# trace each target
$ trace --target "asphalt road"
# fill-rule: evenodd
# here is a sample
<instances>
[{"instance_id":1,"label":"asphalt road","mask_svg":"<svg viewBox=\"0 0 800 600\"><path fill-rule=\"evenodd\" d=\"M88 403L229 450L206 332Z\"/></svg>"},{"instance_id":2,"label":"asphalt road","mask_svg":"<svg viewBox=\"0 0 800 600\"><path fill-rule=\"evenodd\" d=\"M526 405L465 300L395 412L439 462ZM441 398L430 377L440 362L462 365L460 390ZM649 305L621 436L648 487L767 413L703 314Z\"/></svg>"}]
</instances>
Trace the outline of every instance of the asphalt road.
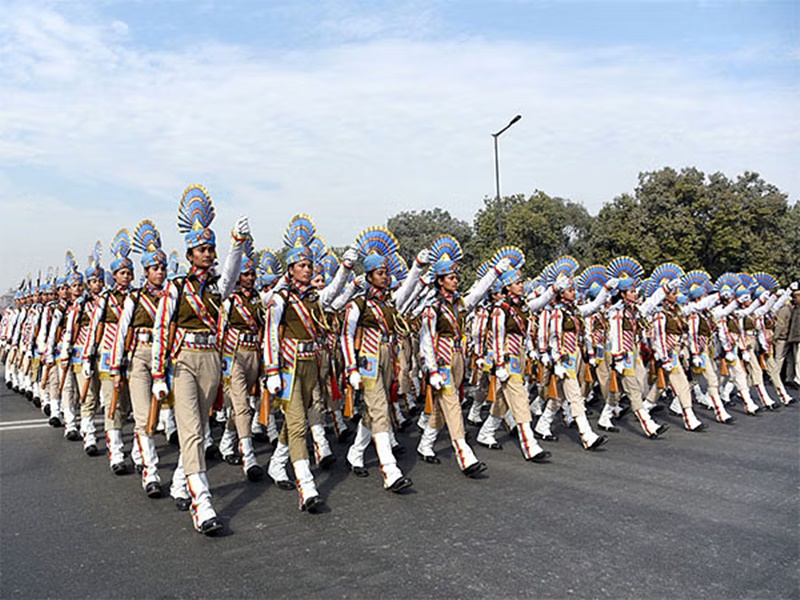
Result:
<instances>
[{"instance_id":1,"label":"asphalt road","mask_svg":"<svg viewBox=\"0 0 800 600\"><path fill-rule=\"evenodd\" d=\"M358 480L344 469L345 447L333 443L340 462L333 470L315 475L331 510L316 516L298 511L296 493L282 491L268 482L245 482L239 469L217 461L209 470L216 508L227 524L224 536L210 539L194 532L188 513L177 512L170 499L148 500L136 476L113 476L105 456L85 457L79 443L67 442L27 400L2 388L0 401L0 598L520 598L799 598L800 519L799 405L756 417L744 417L740 405L731 410L738 420L732 428L711 422L709 413L698 411L710 429L695 434L682 431L678 418L662 417L673 425L663 440L645 440L628 419L602 452L588 453L578 445L576 430L562 430L549 465L524 463L516 444L504 433L502 451L476 450L488 466L485 479L469 480L459 473L444 435L436 444L442 465L419 463L413 451L419 436L416 428L399 436L409 451L399 463L416 484L410 494L394 495L382 490L373 449L367 452L371 477ZM168 480L177 458L176 450L158 439L164 478ZM256 447L262 465L269 459L268 445Z\"/></svg>"}]
</instances>

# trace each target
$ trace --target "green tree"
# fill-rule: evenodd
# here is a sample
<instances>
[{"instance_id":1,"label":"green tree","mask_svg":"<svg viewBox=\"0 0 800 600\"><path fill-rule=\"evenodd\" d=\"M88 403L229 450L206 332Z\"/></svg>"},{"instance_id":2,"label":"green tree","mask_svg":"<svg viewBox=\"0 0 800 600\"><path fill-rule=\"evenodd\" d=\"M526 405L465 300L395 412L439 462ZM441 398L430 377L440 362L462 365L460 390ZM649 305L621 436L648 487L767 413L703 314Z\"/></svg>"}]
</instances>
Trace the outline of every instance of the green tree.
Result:
<instances>
[{"instance_id":1,"label":"green tree","mask_svg":"<svg viewBox=\"0 0 800 600\"><path fill-rule=\"evenodd\" d=\"M522 194L501 199L501 209L503 236L503 245L512 245L520 247L526 255L526 263L523 271L526 276L535 277L546 264L561 255L570 254L584 263L591 253L590 231L593 219L581 204L561 198L549 196L538 189L527 200ZM473 252L479 263L492 255L498 247L497 200L486 198L484 207L476 214L474 228Z\"/></svg>"},{"instance_id":2,"label":"green tree","mask_svg":"<svg viewBox=\"0 0 800 600\"><path fill-rule=\"evenodd\" d=\"M451 216L449 212L440 208L435 208L431 210L413 211L405 211L391 217L387 221L386 227L394 234L400 244L400 253L409 265L419 251L430 246L433 240L440 235L445 234L451 235L457 239L465 252L464 265L472 265L472 257L469 253L470 242L472 238L472 228L468 223Z\"/></svg>"}]
</instances>

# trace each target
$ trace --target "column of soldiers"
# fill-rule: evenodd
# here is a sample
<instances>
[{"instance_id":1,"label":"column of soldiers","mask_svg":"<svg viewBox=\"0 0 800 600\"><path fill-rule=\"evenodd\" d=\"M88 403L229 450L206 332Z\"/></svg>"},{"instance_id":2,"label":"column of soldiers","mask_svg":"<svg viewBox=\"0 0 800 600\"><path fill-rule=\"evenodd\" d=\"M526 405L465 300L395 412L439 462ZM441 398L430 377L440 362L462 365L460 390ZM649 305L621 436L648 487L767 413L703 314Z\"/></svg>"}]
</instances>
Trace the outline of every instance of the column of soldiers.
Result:
<instances>
[{"instance_id":1,"label":"column of soldiers","mask_svg":"<svg viewBox=\"0 0 800 600\"><path fill-rule=\"evenodd\" d=\"M102 405L106 450L112 474L128 474L127 454L148 498L163 496L156 432L161 431L181 448L168 491L178 509L190 512L195 530L211 536L225 527L213 506L207 463L216 449L250 481L263 479L265 470L256 458L256 441L269 442L272 453L265 472L279 489L297 492L299 509L316 514L327 506L316 485L314 470L330 469L338 462L328 437L349 445L342 463L356 478L370 477L365 454L373 444L384 489L400 495L414 484L397 463L405 449L398 439L415 416L420 435L416 450L420 462L438 466L437 437L446 426L456 466L465 476L479 479L487 467L467 441L466 423L477 428L476 444L489 450L502 450L497 433L503 426L517 440L524 460L546 464L552 453L541 446L559 440L558 428L575 426L583 449L594 452L605 446L627 412L647 439L663 437L669 424L655 416L667 407L691 433L707 428L695 410L701 408L721 424L732 425L731 405L740 400L747 416L795 402L781 380L787 334L800 297L797 281L782 289L768 273L726 273L714 280L703 270L686 271L671 262L658 266L647 279L637 260L627 256L580 270L576 259L565 255L545 267L535 279L524 279L525 254L516 247L501 247L478 270L468 290L460 290L462 249L454 238L444 235L418 251L410 268L400 256L398 240L382 226L365 229L339 259L328 249L310 217L297 214L286 229L282 252L255 251L247 217L236 220L225 260L218 262L213 203L204 188L189 186L178 204L178 229L185 235L187 267L163 251L158 230L148 219L113 236L108 272L101 266L102 246L98 241L83 273L71 251L66 254L63 277L50 270L36 286L27 281L0 322L6 386L27 396L70 441L80 441L87 456L100 452L94 417ZM212 415L224 415L225 426L218 447L211 432ZM142 277L135 287L133 254L140 255ZM131 451L125 452L124 431L133 420ZM589 421L595 401L601 409L594 425ZM774 397L765 386L765 376L772 382Z\"/></svg>"}]
</instances>

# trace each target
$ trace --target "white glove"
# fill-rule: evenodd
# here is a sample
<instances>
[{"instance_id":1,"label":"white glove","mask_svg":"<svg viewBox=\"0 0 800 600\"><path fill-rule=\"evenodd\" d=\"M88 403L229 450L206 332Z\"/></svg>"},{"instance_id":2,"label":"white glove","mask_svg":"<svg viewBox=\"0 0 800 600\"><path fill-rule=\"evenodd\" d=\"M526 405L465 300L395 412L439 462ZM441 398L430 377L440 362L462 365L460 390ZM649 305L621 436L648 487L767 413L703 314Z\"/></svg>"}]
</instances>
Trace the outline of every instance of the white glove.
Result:
<instances>
[{"instance_id":1,"label":"white glove","mask_svg":"<svg viewBox=\"0 0 800 600\"><path fill-rule=\"evenodd\" d=\"M737 359L735 355L732 351L728 351L725 355L725 359L729 362L733 362Z\"/></svg>"},{"instance_id":2,"label":"white glove","mask_svg":"<svg viewBox=\"0 0 800 600\"><path fill-rule=\"evenodd\" d=\"M513 268L510 258L507 257L500 259L497 263L494 268L497 273L501 274Z\"/></svg>"},{"instance_id":3,"label":"white glove","mask_svg":"<svg viewBox=\"0 0 800 600\"><path fill-rule=\"evenodd\" d=\"M351 387L355 389L359 389L361 385L361 377L359 371L353 371L348 377L348 381Z\"/></svg>"},{"instance_id":4,"label":"white glove","mask_svg":"<svg viewBox=\"0 0 800 600\"><path fill-rule=\"evenodd\" d=\"M501 366L496 369L495 374L498 380L502 383L506 382L510 378L510 374L505 367Z\"/></svg>"},{"instance_id":5,"label":"white glove","mask_svg":"<svg viewBox=\"0 0 800 600\"><path fill-rule=\"evenodd\" d=\"M614 368L619 374L623 374L624 370L624 364L621 360L616 362L615 361Z\"/></svg>"},{"instance_id":6,"label":"white glove","mask_svg":"<svg viewBox=\"0 0 800 600\"><path fill-rule=\"evenodd\" d=\"M419 265L422 266L429 264L430 261L428 249L421 249L416 256L416 260Z\"/></svg>"},{"instance_id":7,"label":"white glove","mask_svg":"<svg viewBox=\"0 0 800 600\"><path fill-rule=\"evenodd\" d=\"M476 369L480 371L482 371L485 365L485 360L482 358L477 358L476 361Z\"/></svg>"},{"instance_id":8,"label":"white glove","mask_svg":"<svg viewBox=\"0 0 800 600\"><path fill-rule=\"evenodd\" d=\"M665 373L671 373L677 366L670 362L664 362L661 366Z\"/></svg>"},{"instance_id":9,"label":"white glove","mask_svg":"<svg viewBox=\"0 0 800 600\"><path fill-rule=\"evenodd\" d=\"M605 284L606 289L610 291L616 289L618 285L620 279L612 277L607 280Z\"/></svg>"},{"instance_id":10,"label":"white glove","mask_svg":"<svg viewBox=\"0 0 800 600\"><path fill-rule=\"evenodd\" d=\"M562 379L566 376L567 371L565 367L561 362L557 362L554 366L554 373L557 378Z\"/></svg>"},{"instance_id":11,"label":"white glove","mask_svg":"<svg viewBox=\"0 0 800 600\"><path fill-rule=\"evenodd\" d=\"M539 356L537 351L532 349L530 350L529 350L527 354L529 359L530 360L535 362L539 360Z\"/></svg>"},{"instance_id":12,"label":"white glove","mask_svg":"<svg viewBox=\"0 0 800 600\"><path fill-rule=\"evenodd\" d=\"M665 288L670 292L674 291L678 289L680 285L680 280L677 278L669 280L665 285Z\"/></svg>"},{"instance_id":13,"label":"white glove","mask_svg":"<svg viewBox=\"0 0 800 600\"><path fill-rule=\"evenodd\" d=\"M794 281L789 285L789 289L793 292L797 290L800 285L798 282L799 281Z\"/></svg>"},{"instance_id":14,"label":"white glove","mask_svg":"<svg viewBox=\"0 0 800 600\"><path fill-rule=\"evenodd\" d=\"M356 284L357 285L361 288L365 288L365 279L366 279L364 274L363 274L356 276L355 280Z\"/></svg>"},{"instance_id":15,"label":"white glove","mask_svg":"<svg viewBox=\"0 0 800 600\"><path fill-rule=\"evenodd\" d=\"M436 390L441 390L444 384L444 381L442 377L439 373L434 373L436 374L431 375L429 381L430 385Z\"/></svg>"},{"instance_id":16,"label":"white glove","mask_svg":"<svg viewBox=\"0 0 800 600\"><path fill-rule=\"evenodd\" d=\"M49 354L45 355L45 363L46 365L50 365L54 364L54 358L52 354Z\"/></svg>"},{"instance_id":17,"label":"white glove","mask_svg":"<svg viewBox=\"0 0 800 600\"><path fill-rule=\"evenodd\" d=\"M598 363L598 360L596 356L591 356L588 361L591 366L596 367Z\"/></svg>"},{"instance_id":18,"label":"white glove","mask_svg":"<svg viewBox=\"0 0 800 600\"><path fill-rule=\"evenodd\" d=\"M748 363L750 360L750 355L749 351L746 351L742 352L742 361L746 363Z\"/></svg>"},{"instance_id":19,"label":"white glove","mask_svg":"<svg viewBox=\"0 0 800 600\"><path fill-rule=\"evenodd\" d=\"M278 394L282 388L282 382L281 378L279 374L272 374L267 377L267 388L268 392L272 395Z\"/></svg>"},{"instance_id":20,"label":"white glove","mask_svg":"<svg viewBox=\"0 0 800 600\"><path fill-rule=\"evenodd\" d=\"M248 220L246 216L240 216L234 225L233 232L235 237L240 239L248 237L250 234L250 228Z\"/></svg>"},{"instance_id":21,"label":"white glove","mask_svg":"<svg viewBox=\"0 0 800 600\"><path fill-rule=\"evenodd\" d=\"M160 400L164 398L168 395L169 390L166 381L162 380L155 380L152 385L152 395Z\"/></svg>"},{"instance_id":22,"label":"white glove","mask_svg":"<svg viewBox=\"0 0 800 600\"><path fill-rule=\"evenodd\" d=\"M540 356L540 361L542 365L547 366L550 364L551 360L549 353L545 352L542 352Z\"/></svg>"},{"instance_id":23,"label":"white glove","mask_svg":"<svg viewBox=\"0 0 800 600\"><path fill-rule=\"evenodd\" d=\"M702 360L700 356L699 355L695 355L693 356L692 357L692 364L694 368L701 368L702 366Z\"/></svg>"},{"instance_id":24,"label":"white glove","mask_svg":"<svg viewBox=\"0 0 800 600\"><path fill-rule=\"evenodd\" d=\"M82 365L82 375L84 379L89 379L92 377L93 371L90 363L85 361Z\"/></svg>"},{"instance_id":25,"label":"white glove","mask_svg":"<svg viewBox=\"0 0 800 600\"><path fill-rule=\"evenodd\" d=\"M556 281L554 285L555 291L562 292L572 286L572 280L568 277L559 277Z\"/></svg>"},{"instance_id":26,"label":"white glove","mask_svg":"<svg viewBox=\"0 0 800 600\"><path fill-rule=\"evenodd\" d=\"M344 267L348 269L352 269L354 265L358 258L358 253L356 249L352 247L348 247L343 254L342 259L342 263Z\"/></svg>"}]
</instances>

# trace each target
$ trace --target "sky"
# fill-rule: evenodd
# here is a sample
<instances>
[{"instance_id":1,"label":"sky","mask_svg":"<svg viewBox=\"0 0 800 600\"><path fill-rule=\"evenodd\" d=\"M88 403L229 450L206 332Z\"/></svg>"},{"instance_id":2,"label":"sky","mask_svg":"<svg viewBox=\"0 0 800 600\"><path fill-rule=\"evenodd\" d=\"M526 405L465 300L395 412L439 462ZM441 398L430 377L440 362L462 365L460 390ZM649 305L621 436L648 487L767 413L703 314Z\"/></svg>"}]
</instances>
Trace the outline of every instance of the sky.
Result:
<instances>
[{"instance_id":1,"label":"sky","mask_svg":"<svg viewBox=\"0 0 800 600\"><path fill-rule=\"evenodd\" d=\"M15 287L27 273L63 265L65 250L72 249L83 267L96 239L107 248L116 231L149 217L159 227L167 250L184 248L174 217L184 188L196 182L207 187L216 208L215 230L222 241L239 215L248 215L257 248L280 248L283 230L294 213L309 213L328 245L347 246L360 231L402 211L441 208L469 222L495 190L493 138L517 113L523 118L499 137L501 195L530 194L537 190L582 203L592 215L616 196L634 191L640 172L688 166L733 177L752 170L789 195L790 203L800 198L800 2L759 0L394 0L390 1L276 0L0 0L0 289Z\"/></svg>"}]
</instances>

